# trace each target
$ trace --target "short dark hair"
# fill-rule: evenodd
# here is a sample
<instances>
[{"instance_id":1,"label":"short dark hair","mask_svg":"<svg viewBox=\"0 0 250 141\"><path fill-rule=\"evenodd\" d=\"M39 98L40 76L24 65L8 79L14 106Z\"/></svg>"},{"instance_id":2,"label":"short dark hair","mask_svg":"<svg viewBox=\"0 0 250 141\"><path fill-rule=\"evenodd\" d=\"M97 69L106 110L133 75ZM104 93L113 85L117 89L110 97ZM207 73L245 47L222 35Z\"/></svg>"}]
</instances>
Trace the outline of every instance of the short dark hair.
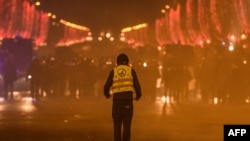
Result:
<instances>
[{"instance_id":1,"label":"short dark hair","mask_svg":"<svg viewBox=\"0 0 250 141\"><path fill-rule=\"evenodd\" d=\"M120 65L122 64L127 65L129 61L128 56L126 54L122 53L118 55L117 60L117 64Z\"/></svg>"}]
</instances>

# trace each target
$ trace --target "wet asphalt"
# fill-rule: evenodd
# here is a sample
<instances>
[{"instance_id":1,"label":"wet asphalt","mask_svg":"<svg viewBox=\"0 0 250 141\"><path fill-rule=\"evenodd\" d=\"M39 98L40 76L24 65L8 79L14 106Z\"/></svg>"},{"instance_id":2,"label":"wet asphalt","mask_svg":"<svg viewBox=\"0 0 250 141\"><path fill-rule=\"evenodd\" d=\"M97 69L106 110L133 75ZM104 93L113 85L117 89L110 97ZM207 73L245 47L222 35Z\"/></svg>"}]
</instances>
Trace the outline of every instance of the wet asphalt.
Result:
<instances>
[{"instance_id":1,"label":"wet asphalt","mask_svg":"<svg viewBox=\"0 0 250 141\"><path fill-rule=\"evenodd\" d=\"M103 97L95 98L91 98L69 99L68 97L46 98L48 97L42 98L37 101L31 99L27 93L20 92L16 92L13 100L5 100L1 99L0 104L0 141L113 141L113 126L111 114L112 100ZM220 105L205 104L200 102L189 102L185 103L168 105L164 108L163 103L159 100L154 102L150 102L145 99L141 99L141 101L134 101L134 114L132 126L132 134L131 141L223 141L223 124L250 124L250 104L242 104L232 105L228 104Z\"/></svg>"}]
</instances>

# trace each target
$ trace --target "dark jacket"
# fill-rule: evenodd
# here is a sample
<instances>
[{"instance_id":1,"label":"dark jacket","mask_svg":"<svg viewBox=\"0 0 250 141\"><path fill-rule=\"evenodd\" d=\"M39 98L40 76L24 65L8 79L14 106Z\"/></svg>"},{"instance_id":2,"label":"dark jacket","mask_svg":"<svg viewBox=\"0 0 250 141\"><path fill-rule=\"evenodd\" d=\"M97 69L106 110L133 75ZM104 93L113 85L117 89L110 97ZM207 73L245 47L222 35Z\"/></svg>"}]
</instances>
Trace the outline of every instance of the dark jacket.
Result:
<instances>
[{"instance_id":1,"label":"dark jacket","mask_svg":"<svg viewBox=\"0 0 250 141\"><path fill-rule=\"evenodd\" d=\"M137 75L134 69L132 69L133 83L136 96L135 99L138 100L141 98L141 89L139 81L137 77ZM108 99L111 95L110 94L110 89L113 83L114 71L113 69L109 74L109 75L104 86L104 94ZM127 92L123 92L115 93L113 96L113 100L133 100L133 92L131 91L125 91Z\"/></svg>"}]
</instances>

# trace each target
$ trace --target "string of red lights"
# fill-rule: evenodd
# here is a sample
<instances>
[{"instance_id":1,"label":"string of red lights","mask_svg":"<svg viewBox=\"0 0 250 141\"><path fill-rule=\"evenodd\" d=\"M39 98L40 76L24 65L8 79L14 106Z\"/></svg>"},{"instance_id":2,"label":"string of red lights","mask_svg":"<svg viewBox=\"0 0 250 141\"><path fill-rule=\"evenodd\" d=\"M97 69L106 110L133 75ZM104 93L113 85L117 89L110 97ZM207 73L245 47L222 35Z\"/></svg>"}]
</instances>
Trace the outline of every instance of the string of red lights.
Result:
<instances>
[{"instance_id":1,"label":"string of red lights","mask_svg":"<svg viewBox=\"0 0 250 141\"><path fill-rule=\"evenodd\" d=\"M0 0L0 39L9 38L14 38L17 36L24 38L34 39L36 46L42 46L46 45L46 41L48 36L49 28L51 19L55 19L56 15L44 11L37 8L41 3L39 2L34 3L34 4L27 0ZM64 33L61 38L57 44L63 45L61 44L67 45L74 42L79 41L85 41L88 35L86 32L89 32L89 29L85 27L84 28L78 25L66 21L64 22L59 22L63 25Z\"/></svg>"},{"instance_id":2,"label":"string of red lights","mask_svg":"<svg viewBox=\"0 0 250 141\"><path fill-rule=\"evenodd\" d=\"M73 44L82 42L86 41L89 34L91 33L89 28L82 26L74 24L64 20L60 20L60 23L64 25L64 34L57 44L56 45L57 47L64 46L69 46Z\"/></svg>"},{"instance_id":3,"label":"string of red lights","mask_svg":"<svg viewBox=\"0 0 250 141\"><path fill-rule=\"evenodd\" d=\"M240 38L242 34L249 35L250 31L250 10L246 7L250 7L250 2L247 0L240 0L236 1L232 0L210 0L208 1L188 0L184 3L179 3L176 8L170 8L169 11L165 12L163 17L156 20L155 24L156 36L157 41L159 45L169 44L178 42L182 44L197 45L202 45L213 40L224 41L233 36L237 38Z\"/></svg>"},{"instance_id":4,"label":"string of red lights","mask_svg":"<svg viewBox=\"0 0 250 141\"><path fill-rule=\"evenodd\" d=\"M0 27L0 37L1 39L6 38L13 38L17 36L20 36L24 38L29 38L34 39L35 42L38 46L43 44L45 41L47 36L49 25L49 19L48 14L42 11L36 10L35 6L30 4L28 1L18 0L0 0L0 14L1 12L0 19L1 22Z\"/></svg>"},{"instance_id":5,"label":"string of red lights","mask_svg":"<svg viewBox=\"0 0 250 141\"><path fill-rule=\"evenodd\" d=\"M139 46L143 46L148 43L148 24L145 23L141 24L140 24L130 27L123 28L121 31L123 33L121 34L125 41L134 48L135 48Z\"/></svg>"},{"instance_id":6,"label":"string of red lights","mask_svg":"<svg viewBox=\"0 0 250 141\"><path fill-rule=\"evenodd\" d=\"M248 7L250 6L250 1L246 0L237 0L239 1L231 0L187 0L184 2L179 3L174 7L165 7L164 14L162 17L155 20L155 33L156 39L159 45L172 44L172 43L191 44L197 44L202 46L203 44L215 40L222 41L230 39L233 37L238 38L243 35L250 35L250 11ZM50 19L55 17L49 13L37 9L35 4L30 3L28 0L0 0L0 38L13 38L16 36L20 36L24 38L30 38L34 39L37 46L40 46L46 43L46 41L50 24ZM85 42L90 34L90 29L63 20L66 22L60 22L64 27L64 33L59 41L56 45L69 45L76 42ZM138 25L128 28L132 29L122 33L124 39L134 47L144 45L148 43L148 26L142 27Z\"/></svg>"}]
</instances>

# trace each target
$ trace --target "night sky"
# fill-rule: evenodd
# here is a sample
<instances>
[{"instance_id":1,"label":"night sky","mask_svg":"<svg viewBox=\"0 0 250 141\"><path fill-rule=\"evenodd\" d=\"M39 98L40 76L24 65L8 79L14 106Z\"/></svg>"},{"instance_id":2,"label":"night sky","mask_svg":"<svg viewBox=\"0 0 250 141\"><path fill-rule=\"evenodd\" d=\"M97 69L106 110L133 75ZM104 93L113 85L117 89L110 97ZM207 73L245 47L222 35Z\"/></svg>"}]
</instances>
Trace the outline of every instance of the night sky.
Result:
<instances>
[{"instance_id":1,"label":"night sky","mask_svg":"<svg viewBox=\"0 0 250 141\"><path fill-rule=\"evenodd\" d=\"M41 0L41 9L47 12L51 12L57 15L58 18L61 18L73 23L89 27L94 34L98 33L102 31L110 31L114 33L119 33L121 29L129 26L133 26L142 23L146 22L150 24L154 24L155 19L160 16L161 12L160 11L165 5L167 0Z\"/></svg>"}]
</instances>

